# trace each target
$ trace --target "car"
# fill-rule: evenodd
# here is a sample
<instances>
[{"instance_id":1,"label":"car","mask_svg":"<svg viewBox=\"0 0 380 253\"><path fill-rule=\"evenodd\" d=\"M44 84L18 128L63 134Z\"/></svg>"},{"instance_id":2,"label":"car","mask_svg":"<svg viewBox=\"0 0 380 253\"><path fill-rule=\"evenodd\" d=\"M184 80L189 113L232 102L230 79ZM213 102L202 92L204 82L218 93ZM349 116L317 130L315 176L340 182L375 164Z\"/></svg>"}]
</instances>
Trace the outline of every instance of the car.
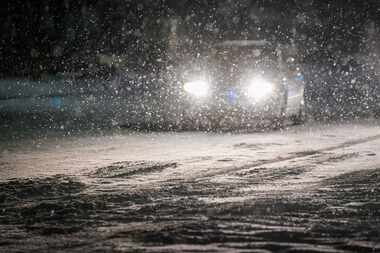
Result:
<instances>
[{"instance_id":1,"label":"car","mask_svg":"<svg viewBox=\"0 0 380 253\"><path fill-rule=\"evenodd\" d=\"M207 49L206 52L188 60L172 70L166 89L170 91L165 96L168 105L166 110L172 116L169 120L173 126L184 128L194 127L199 128L250 127L264 124L265 125L282 126L287 118L296 123L301 123L305 118L304 79L303 75L294 58L283 59L283 54L278 47L267 41L247 40L237 40L235 41L225 41L218 43Z\"/></svg>"}]
</instances>

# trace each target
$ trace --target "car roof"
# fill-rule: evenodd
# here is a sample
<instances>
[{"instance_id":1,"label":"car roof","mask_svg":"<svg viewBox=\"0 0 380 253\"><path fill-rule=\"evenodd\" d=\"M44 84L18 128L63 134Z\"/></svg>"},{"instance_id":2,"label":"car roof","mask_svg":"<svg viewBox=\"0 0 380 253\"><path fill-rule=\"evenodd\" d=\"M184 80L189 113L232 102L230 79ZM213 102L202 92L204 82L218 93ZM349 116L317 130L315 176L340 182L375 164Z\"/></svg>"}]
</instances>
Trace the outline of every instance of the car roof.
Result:
<instances>
[{"instance_id":1,"label":"car roof","mask_svg":"<svg viewBox=\"0 0 380 253\"><path fill-rule=\"evenodd\" d=\"M263 40L227 40L229 41L224 41L216 44L214 45L216 48L221 47L264 47L273 45L269 41Z\"/></svg>"}]
</instances>

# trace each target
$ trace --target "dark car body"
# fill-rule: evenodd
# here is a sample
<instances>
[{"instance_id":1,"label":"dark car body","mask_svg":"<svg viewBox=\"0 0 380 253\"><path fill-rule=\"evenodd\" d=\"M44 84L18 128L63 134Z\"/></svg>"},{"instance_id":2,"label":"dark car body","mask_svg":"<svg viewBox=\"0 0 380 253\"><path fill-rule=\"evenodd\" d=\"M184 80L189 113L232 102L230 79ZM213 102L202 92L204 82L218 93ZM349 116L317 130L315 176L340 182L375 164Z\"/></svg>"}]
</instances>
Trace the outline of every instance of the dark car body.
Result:
<instances>
[{"instance_id":1,"label":"dark car body","mask_svg":"<svg viewBox=\"0 0 380 253\"><path fill-rule=\"evenodd\" d=\"M302 73L292 73L284 68L278 49L270 43L265 41L226 41L214 45L203 55L179 65L175 70L175 81L171 80L171 92L169 96L172 103L168 111L174 111L173 120L177 124L216 126L227 124L237 126L252 126L264 121L275 122L282 122L284 118L293 116L299 117L302 113L304 102L303 96L304 88ZM205 88L199 88L207 85L207 94L201 94ZM198 82L199 90L196 86ZM193 86L189 89L189 84Z\"/></svg>"}]
</instances>

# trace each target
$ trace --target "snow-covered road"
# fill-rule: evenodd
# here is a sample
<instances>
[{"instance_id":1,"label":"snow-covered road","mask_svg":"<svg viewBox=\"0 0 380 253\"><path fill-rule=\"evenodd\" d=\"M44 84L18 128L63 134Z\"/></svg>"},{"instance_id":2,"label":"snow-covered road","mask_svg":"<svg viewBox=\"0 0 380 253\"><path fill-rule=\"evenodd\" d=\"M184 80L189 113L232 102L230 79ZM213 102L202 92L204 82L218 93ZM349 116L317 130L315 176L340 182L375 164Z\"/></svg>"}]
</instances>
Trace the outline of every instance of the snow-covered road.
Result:
<instances>
[{"instance_id":1,"label":"snow-covered road","mask_svg":"<svg viewBox=\"0 0 380 253\"><path fill-rule=\"evenodd\" d=\"M19 140L12 138L1 138L0 167L0 251L38 251L87 252L97 248L101 252L125 252L137 250L152 252L190 251L257 252L336 252L374 252L380 250L380 123L374 121L327 124L309 124L280 131L245 133L197 133L193 132L173 133L146 133L123 130L109 130L100 134L91 132L66 136L56 133L30 135Z\"/></svg>"}]
</instances>

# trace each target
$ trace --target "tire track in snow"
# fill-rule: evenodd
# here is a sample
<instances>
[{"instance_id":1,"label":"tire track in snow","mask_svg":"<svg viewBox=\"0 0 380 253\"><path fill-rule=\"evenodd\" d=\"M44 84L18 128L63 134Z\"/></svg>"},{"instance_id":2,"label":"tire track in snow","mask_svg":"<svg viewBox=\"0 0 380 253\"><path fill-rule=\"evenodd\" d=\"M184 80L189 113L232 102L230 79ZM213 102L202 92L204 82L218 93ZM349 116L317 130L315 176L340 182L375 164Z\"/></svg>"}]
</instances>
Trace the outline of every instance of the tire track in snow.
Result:
<instances>
[{"instance_id":1,"label":"tire track in snow","mask_svg":"<svg viewBox=\"0 0 380 253\"><path fill-rule=\"evenodd\" d=\"M380 134L349 141L336 145L328 147L318 149L301 151L302 152L297 152L284 157L278 157L274 159L257 161L248 163L239 166L229 166L222 168L213 168L205 172L200 175L196 175L192 177L186 179L198 179L202 177L206 177L215 176L226 174L237 171L249 169L255 167L267 165L280 162L292 161L290 160L311 156L325 152L333 151L369 142L380 140Z\"/></svg>"}]
</instances>

